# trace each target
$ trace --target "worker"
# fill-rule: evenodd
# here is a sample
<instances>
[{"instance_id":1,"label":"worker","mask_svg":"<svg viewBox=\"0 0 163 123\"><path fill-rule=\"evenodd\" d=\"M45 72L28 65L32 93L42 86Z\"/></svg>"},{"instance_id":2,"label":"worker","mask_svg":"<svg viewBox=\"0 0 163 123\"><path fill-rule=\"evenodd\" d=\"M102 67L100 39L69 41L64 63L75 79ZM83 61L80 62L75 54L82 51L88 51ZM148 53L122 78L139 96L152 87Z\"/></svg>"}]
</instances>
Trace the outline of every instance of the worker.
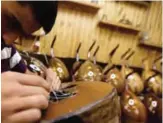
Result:
<instances>
[{"instance_id":1,"label":"worker","mask_svg":"<svg viewBox=\"0 0 163 123\"><path fill-rule=\"evenodd\" d=\"M1 119L2 123L18 123L33 122L38 121L41 117L41 110L48 108L48 100L50 89L51 83L54 82L54 89L60 87L60 81L55 73L50 69L46 69L46 79L40 77L35 75L31 75L31 74L25 65L21 57L14 47L13 43L17 38L22 37L27 37L32 35L36 31L42 27L46 34L50 32L55 22L57 14L57 1L2 1L1 4L1 115Z\"/></svg>"}]
</instances>

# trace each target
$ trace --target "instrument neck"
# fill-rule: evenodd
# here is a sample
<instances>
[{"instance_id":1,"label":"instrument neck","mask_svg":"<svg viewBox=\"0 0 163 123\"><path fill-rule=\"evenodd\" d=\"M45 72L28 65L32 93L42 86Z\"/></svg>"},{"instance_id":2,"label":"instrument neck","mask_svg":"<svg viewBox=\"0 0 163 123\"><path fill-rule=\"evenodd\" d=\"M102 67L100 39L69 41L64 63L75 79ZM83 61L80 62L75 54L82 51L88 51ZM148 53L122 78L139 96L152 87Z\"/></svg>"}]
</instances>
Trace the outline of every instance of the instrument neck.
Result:
<instances>
[{"instance_id":1,"label":"instrument neck","mask_svg":"<svg viewBox=\"0 0 163 123\"><path fill-rule=\"evenodd\" d=\"M55 57L54 53L54 49L52 47L50 50L50 53L53 59Z\"/></svg>"},{"instance_id":2,"label":"instrument neck","mask_svg":"<svg viewBox=\"0 0 163 123\"><path fill-rule=\"evenodd\" d=\"M148 61L147 59L143 61L143 67L145 71L149 71L150 69L149 65L150 67L149 63L149 59Z\"/></svg>"},{"instance_id":3,"label":"instrument neck","mask_svg":"<svg viewBox=\"0 0 163 123\"><path fill-rule=\"evenodd\" d=\"M103 70L103 74L105 74L111 69L115 66L109 58L109 60L107 65Z\"/></svg>"},{"instance_id":4,"label":"instrument neck","mask_svg":"<svg viewBox=\"0 0 163 123\"><path fill-rule=\"evenodd\" d=\"M94 55L93 59L93 63L96 65L97 64L96 61L96 57Z\"/></svg>"},{"instance_id":5,"label":"instrument neck","mask_svg":"<svg viewBox=\"0 0 163 123\"><path fill-rule=\"evenodd\" d=\"M129 63L128 65L127 60L123 60L122 63L122 68L121 69L123 78L124 78L125 81L126 79L126 75L131 72L127 72L129 71L133 71L129 68Z\"/></svg>"},{"instance_id":6,"label":"instrument neck","mask_svg":"<svg viewBox=\"0 0 163 123\"><path fill-rule=\"evenodd\" d=\"M87 57L88 60L91 61L92 61L92 59L90 51L89 50Z\"/></svg>"},{"instance_id":7,"label":"instrument neck","mask_svg":"<svg viewBox=\"0 0 163 123\"><path fill-rule=\"evenodd\" d=\"M78 62L80 60L79 55L80 54L76 53L76 61Z\"/></svg>"}]
</instances>

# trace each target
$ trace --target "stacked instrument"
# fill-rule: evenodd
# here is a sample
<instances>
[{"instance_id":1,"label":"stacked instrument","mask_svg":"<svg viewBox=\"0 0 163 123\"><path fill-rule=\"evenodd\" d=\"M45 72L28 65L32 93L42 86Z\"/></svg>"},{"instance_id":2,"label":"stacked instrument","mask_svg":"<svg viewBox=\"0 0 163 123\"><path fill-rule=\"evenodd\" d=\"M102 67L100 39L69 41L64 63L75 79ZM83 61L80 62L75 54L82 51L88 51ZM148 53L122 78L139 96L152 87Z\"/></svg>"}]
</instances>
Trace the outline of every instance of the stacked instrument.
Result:
<instances>
[{"instance_id":1,"label":"stacked instrument","mask_svg":"<svg viewBox=\"0 0 163 123\"><path fill-rule=\"evenodd\" d=\"M146 123L147 121L147 112L145 107L143 103L139 98L138 95L143 91L144 87L143 81L142 80L139 74L132 69L128 67L130 66L127 64L127 60L129 60L134 53L134 51L131 51L131 54L130 51L132 49L128 49L121 57L123 60L122 59L122 64L121 73L126 83L125 91L122 93L121 100L122 116L122 120L126 123ZM130 54L127 57L127 55L129 52Z\"/></svg>"},{"instance_id":2,"label":"stacked instrument","mask_svg":"<svg viewBox=\"0 0 163 123\"><path fill-rule=\"evenodd\" d=\"M148 117L153 118L151 117L155 117L159 118L159 121L157 122L161 122L162 120L162 79L161 74L157 72L153 69L150 68L149 62L148 58L144 58L142 61L144 66L144 71L142 73L142 77L144 81L146 89L145 90L144 103L147 109L148 113ZM161 57L159 57L154 60L153 65L154 66L157 60L161 59Z\"/></svg>"},{"instance_id":3,"label":"stacked instrument","mask_svg":"<svg viewBox=\"0 0 163 123\"><path fill-rule=\"evenodd\" d=\"M125 82L119 70L116 66L117 65L113 64L112 59L113 56L117 49L118 49L119 45L119 44L110 52L109 57L109 59L108 63L103 70L103 72L104 78L103 78L105 82L110 83L116 88L118 93L121 94L124 90L125 86Z\"/></svg>"},{"instance_id":4,"label":"stacked instrument","mask_svg":"<svg viewBox=\"0 0 163 123\"><path fill-rule=\"evenodd\" d=\"M82 64L80 66L78 70L77 69L74 75L74 80L77 81L101 81L102 79L102 72L100 68L94 61L94 64L91 57L91 53L90 53L92 49L96 42L94 41L92 45L90 47L88 51L88 57L86 61ZM97 49L94 55L95 56L98 50L99 49Z\"/></svg>"}]
</instances>

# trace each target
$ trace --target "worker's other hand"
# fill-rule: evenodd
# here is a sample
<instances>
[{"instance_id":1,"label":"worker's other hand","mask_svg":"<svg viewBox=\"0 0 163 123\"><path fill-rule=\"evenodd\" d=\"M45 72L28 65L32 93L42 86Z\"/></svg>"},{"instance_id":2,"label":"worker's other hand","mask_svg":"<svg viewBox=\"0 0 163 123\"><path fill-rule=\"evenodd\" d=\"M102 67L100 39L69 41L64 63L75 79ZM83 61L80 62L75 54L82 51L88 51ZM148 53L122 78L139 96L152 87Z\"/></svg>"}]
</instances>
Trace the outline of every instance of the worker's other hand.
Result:
<instances>
[{"instance_id":1,"label":"worker's other hand","mask_svg":"<svg viewBox=\"0 0 163 123\"><path fill-rule=\"evenodd\" d=\"M52 72L54 71L50 68L49 67L46 71L46 79L49 84L50 82L51 88L51 90L59 90L61 83L60 78L58 77L56 72Z\"/></svg>"},{"instance_id":2,"label":"worker's other hand","mask_svg":"<svg viewBox=\"0 0 163 123\"><path fill-rule=\"evenodd\" d=\"M17 123L34 122L40 119L41 117L41 111L42 109L46 109L48 106L48 101L50 86L44 79L38 76L32 75L24 74L13 72L5 72L1 74L1 112L2 114L1 119L2 123Z\"/></svg>"}]
</instances>

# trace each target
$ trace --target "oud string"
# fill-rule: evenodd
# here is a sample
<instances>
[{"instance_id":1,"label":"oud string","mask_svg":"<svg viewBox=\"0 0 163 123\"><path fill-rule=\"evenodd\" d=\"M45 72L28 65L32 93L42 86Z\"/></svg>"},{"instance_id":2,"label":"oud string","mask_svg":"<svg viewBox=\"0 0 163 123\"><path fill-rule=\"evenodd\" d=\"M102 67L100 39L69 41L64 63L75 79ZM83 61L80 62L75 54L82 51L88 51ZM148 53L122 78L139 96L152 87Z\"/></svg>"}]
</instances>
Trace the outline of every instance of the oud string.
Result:
<instances>
[{"instance_id":1,"label":"oud string","mask_svg":"<svg viewBox=\"0 0 163 123\"><path fill-rule=\"evenodd\" d=\"M55 90L53 86L54 82L55 84L55 79L53 75L53 80L51 84L51 88L50 86L52 92L56 98L57 102L58 102L59 99L58 98L55 92ZM56 80L57 82L61 80L59 78L58 75ZM58 90L61 86L60 84L59 87L57 88ZM60 92L61 94L65 94L61 91ZM57 73L56 72L56 74L57 74ZM61 89L62 89L62 88L61 87Z\"/></svg>"},{"instance_id":2,"label":"oud string","mask_svg":"<svg viewBox=\"0 0 163 123\"><path fill-rule=\"evenodd\" d=\"M46 54L43 54L47 65L49 65L49 62L47 57Z\"/></svg>"},{"instance_id":3,"label":"oud string","mask_svg":"<svg viewBox=\"0 0 163 123\"><path fill-rule=\"evenodd\" d=\"M51 91L55 97L58 103L58 98L55 92L54 93L55 89L53 87L54 82L54 78L53 76L53 81L52 81L50 89L51 89Z\"/></svg>"}]
</instances>

